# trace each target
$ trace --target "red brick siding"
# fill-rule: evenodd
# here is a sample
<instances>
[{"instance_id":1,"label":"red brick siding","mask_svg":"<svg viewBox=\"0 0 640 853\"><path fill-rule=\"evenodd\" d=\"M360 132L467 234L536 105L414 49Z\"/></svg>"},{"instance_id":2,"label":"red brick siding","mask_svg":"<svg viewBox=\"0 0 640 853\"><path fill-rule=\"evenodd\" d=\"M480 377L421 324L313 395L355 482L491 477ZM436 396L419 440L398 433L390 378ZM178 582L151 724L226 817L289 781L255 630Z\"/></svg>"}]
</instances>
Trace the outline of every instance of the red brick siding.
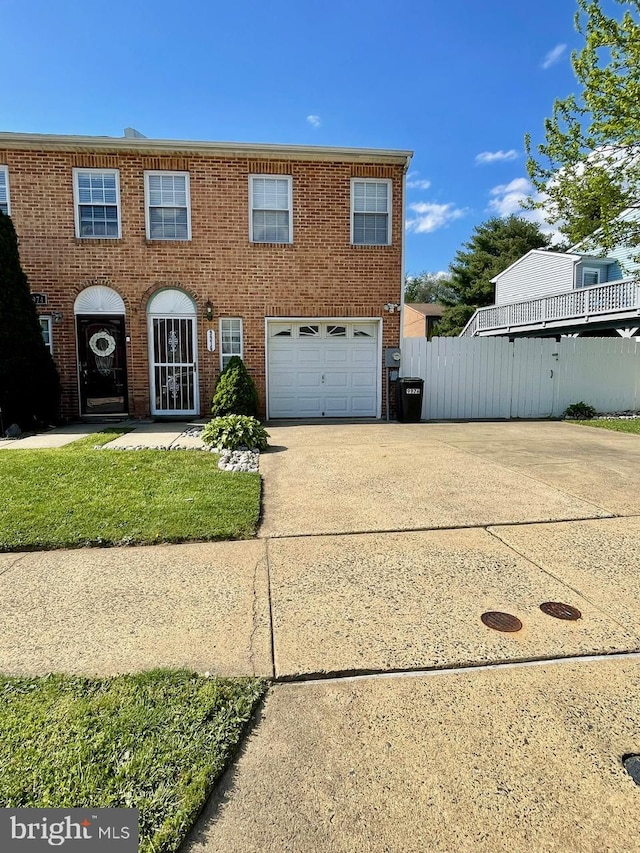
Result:
<instances>
[{"instance_id":1,"label":"red brick siding","mask_svg":"<svg viewBox=\"0 0 640 853\"><path fill-rule=\"evenodd\" d=\"M265 381L264 316L335 317L384 317L384 346L399 343L399 314L388 315L383 309L385 302L401 302L402 167L344 162L277 161L204 155L184 156L146 156L135 153L83 153L10 149L0 153L0 163L8 165L12 215L20 241L21 259L33 291L48 293L49 303L40 313L62 312L62 322L53 324L53 345L63 384L63 415L78 417L77 365L73 305L77 294L88 285L105 284L120 293L126 306L130 414L140 417L150 415L146 305L150 296L164 286L178 287L191 294L197 305L201 413L206 414L219 370L219 354L206 351L206 329L217 329L220 316L243 317L245 362L257 383L264 412ZM122 240L77 239L75 235L72 178L73 167L116 168L120 170ZM147 241L145 237L144 170L178 170L190 172L192 241ZM250 244L249 240L248 175L258 173L291 175L293 180L293 245ZM350 246L350 177L392 178L393 182L392 246L378 247ZM214 306L214 320L209 324L203 312L208 299Z\"/></svg>"}]
</instances>

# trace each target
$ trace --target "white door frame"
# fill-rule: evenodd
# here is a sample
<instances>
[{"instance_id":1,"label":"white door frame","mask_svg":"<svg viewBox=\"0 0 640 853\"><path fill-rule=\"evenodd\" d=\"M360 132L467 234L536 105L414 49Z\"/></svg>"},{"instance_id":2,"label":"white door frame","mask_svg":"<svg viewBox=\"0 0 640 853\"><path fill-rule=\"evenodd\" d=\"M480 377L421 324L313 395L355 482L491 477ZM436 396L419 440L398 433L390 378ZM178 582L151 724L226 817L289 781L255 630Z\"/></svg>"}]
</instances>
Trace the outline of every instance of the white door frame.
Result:
<instances>
[{"instance_id":1,"label":"white door frame","mask_svg":"<svg viewBox=\"0 0 640 853\"><path fill-rule=\"evenodd\" d=\"M378 331L377 351L378 351L377 361L376 418L381 419L382 403L382 355L383 321L382 317L330 317L326 316L317 317L267 316L265 320L265 386L266 402L265 411L266 419L269 420L269 353L268 346L269 342L268 327L270 323L280 322L285 323L289 322L293 323L302 322L310 324L319 323L351 324L356 323L375 323Z\"/></svg>"},{"instance_id":2,"label":"white door frame","mask_svg":"<svg viewBox=\"0 0 640 853\"><path fill-rule=\"evenodd\" d=\"M192 416L199 413L198 345L197 332L197 307L193 298L181 288L176 287L162 288L152 295L147 304L148 354L150 385L150 410L153 415L169 417L174 416ZM153 319L191 320L192 324L193 370L193 409L165 410L158 410L155 404L156 396L155 377L154 336Z\"/></svg>"}]
</instances>

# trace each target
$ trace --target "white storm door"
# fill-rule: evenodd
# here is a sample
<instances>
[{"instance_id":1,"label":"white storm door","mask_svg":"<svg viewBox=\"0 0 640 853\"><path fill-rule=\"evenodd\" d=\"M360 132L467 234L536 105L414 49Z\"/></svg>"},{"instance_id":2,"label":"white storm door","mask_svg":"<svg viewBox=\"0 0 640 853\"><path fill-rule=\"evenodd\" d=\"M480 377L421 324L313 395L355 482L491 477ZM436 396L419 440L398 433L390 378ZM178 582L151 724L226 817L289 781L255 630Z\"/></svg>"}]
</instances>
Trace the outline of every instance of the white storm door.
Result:
<instances>
[{"instance_id":1,"label":"white storm door","mask_svg":"<svg viewBox=\"0 0 640 853\"><path fill-rule=\"evenodd\" d=\"M195 415L198 411L197 355L196 327L195 318L172 316L149 316L149 331L151 354L151 407L153 415Z\"/></svg>"}]
</instances>

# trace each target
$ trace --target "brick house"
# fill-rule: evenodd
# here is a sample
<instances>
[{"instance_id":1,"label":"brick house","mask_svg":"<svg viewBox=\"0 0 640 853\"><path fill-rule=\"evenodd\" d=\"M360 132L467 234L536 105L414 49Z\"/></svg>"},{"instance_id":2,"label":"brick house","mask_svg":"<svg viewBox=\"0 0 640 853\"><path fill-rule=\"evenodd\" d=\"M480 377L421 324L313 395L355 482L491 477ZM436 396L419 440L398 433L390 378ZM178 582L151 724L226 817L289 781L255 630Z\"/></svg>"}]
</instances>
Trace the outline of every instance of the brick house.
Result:
<instances>
[{"instance_id":1,"label":"brick house","mask_svg":"<svg viewBox=\"0 0 640 853\"><path fill-rule=\"evenodd\" d=\"M412 152L401 151L95 137L0 133L0 208L12 216L19 239L22 265L29 278L45 335L62 376L64 418L119 416L159 417L207 415L218 373L232 354L241 355L258 386L262 414L271 417L380 417L383 404L383 347L400 344L400 314L388 308L402 301L404 216L404 178Z\"/></svg>"}]
</instances>

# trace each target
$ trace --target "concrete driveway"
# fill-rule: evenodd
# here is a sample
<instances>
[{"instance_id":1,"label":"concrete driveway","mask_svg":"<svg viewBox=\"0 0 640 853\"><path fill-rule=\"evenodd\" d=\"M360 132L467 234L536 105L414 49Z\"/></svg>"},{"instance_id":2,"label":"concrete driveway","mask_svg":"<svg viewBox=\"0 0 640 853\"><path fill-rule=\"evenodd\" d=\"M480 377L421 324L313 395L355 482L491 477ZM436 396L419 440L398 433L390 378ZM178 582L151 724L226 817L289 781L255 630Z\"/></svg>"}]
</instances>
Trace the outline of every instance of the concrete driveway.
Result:
<instances>
[{"instance_id":1,"label":"concrete driveway","mask_svg":"<svg viewBox=\"0 0 640 853\"><path fill-rule=\"evenodd\" d=\"M511 423L404 424L289 425L268 427L275 449L264 455L260 463L265 479L265 511L260 535L267 537L478 526L640 514L640 490L635 487L640 473L640 443L636 436L556 422L515 422Z\"/></svg>"}]
</instances>

